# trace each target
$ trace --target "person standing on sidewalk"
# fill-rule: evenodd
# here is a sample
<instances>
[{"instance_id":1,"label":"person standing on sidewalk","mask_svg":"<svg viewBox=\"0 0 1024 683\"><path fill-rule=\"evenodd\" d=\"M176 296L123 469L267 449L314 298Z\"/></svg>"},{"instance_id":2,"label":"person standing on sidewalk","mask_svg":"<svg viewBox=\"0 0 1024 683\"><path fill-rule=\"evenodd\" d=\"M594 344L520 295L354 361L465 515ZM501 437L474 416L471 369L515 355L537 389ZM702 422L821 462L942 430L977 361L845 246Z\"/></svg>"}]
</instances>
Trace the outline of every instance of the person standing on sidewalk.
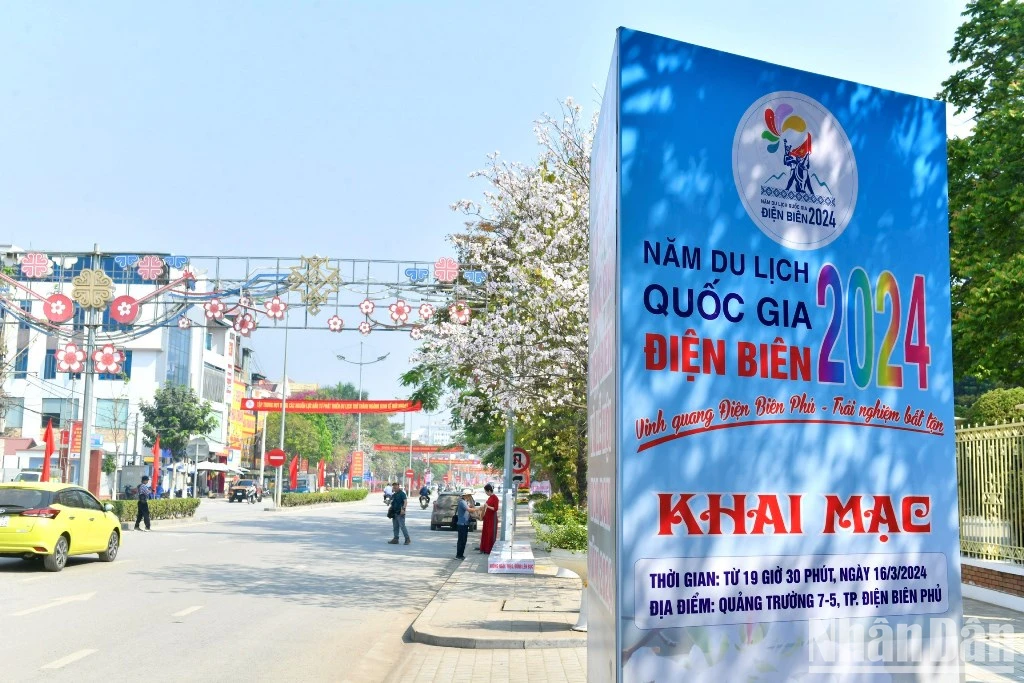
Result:
<instances>
[{"instance_id":1,"label":"person standing on sidewalk","mask_svg":"<svg viewBox=\"0 0 1024 683\"><path fill-rule=\"evenodd\" d=\"M393 524L393 539L387 543L392 544L399 544L399 529L404 535L406 545L411 544L411 539L406 527L406 517L407 495L400 483L396 483L394 487L394 492L391 499L389 511Z\"/></svg>"},{"instance_id":2,"label":"person standing on sidewalk","mask_svg":"<svg viewBox=\"0 0 1024 683\"><path fill-rule=\"evenodd\" d=\"M482 517L482 527L481 540L479 548L480 552L487 554L491 552L496 539L498 518L497 514L499 507L499 498L495 495L493 485L489 483L485 485L484 490L488 495Z\"/></svg>"},{"instance_id":3,"label":"person standing on sidewalk","mask_svg":"<svg viewBox=\"0 0 1024 683\"><path fill-rule=\"evenodd\" d=\"M471 513L469 503L473 492L468 488L462 490L462 494L457 506L457 517L456 521L457 531L457 550L456 559L462 560L465 559L464 554L467 543Z\"/></svg>"},{"instance_id":4,"label":"person standing on sidewalk","mask_svg":"<svg viewBox=\"0 0 1024 683\"><path fill-rule=\"evenodd\" d=\"M135 524L135 530L140 530L140 523L144 521L146 530L151 531L151 524L149 507L148 502L152 495L149 483L149 476L143 476L138 489L137 518Z\"/></svg>"}]
</instances>

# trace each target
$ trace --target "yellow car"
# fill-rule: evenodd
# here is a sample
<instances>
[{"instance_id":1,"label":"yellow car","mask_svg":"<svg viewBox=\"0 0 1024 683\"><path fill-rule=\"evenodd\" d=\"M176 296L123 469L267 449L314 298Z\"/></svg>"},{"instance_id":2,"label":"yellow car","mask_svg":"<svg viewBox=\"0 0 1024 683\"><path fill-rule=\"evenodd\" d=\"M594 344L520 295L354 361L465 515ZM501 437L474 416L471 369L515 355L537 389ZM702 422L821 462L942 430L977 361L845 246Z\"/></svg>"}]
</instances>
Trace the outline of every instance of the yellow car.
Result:
<instances>
[{"instance_id":1,"label":"yellow car","mask_svg":"<svg viewBox=\"0 0 1024 683\"><path fill-rule=\"evenodd\" d=\"M120 523L110 504L103 505L89 492L79 486L50 482L13 482L0 485L0 556L20 557L26 560L41 558L46 570L55 572L63 570L69 556L97 553L102 561L111 563L117 556L121 539Z\"/></svg>"}]
</instances>

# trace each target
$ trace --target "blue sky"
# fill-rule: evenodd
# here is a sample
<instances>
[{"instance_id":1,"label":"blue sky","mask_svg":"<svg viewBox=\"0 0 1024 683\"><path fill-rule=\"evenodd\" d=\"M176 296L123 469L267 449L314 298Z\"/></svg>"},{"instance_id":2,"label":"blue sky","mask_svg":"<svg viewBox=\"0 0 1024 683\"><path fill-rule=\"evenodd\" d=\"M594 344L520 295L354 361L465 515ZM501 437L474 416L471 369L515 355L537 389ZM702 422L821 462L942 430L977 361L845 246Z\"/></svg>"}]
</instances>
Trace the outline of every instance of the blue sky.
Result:
<instances>
[{"instance_id":1,"label":"blue sky","mask_svg":"<svg viewBox=\"0 0 1024 683\"><path fill-rule=\"evenodd\" d=\"M462 224L447 206L458 198L478 198L484 186L466 178L495 149L508 159L527 161L535 156L530 122L569 95L595 108L606 76L616 27L622 25L730 52L921 96L934 97L951 70L946 54L965 3L958 0L823 0L817 3L769 3L746 0L651 2L221 2L4 3L0 20L0 241L52 251L89 249L95 241L109 251L236 255L326 255L339 258L435 259L450 252L443 238ZM353 369L334 360L335 352L354 357L362 339L368 358L391 352L388 362L367 367L363 384L375 398L402 395L397 379L414 347L406 336L306 333L291 337L289 376L307 381L355 380ZM280 375L281 334L269 332L254 340L263 371Z\"/></svg>"}]
</instances>

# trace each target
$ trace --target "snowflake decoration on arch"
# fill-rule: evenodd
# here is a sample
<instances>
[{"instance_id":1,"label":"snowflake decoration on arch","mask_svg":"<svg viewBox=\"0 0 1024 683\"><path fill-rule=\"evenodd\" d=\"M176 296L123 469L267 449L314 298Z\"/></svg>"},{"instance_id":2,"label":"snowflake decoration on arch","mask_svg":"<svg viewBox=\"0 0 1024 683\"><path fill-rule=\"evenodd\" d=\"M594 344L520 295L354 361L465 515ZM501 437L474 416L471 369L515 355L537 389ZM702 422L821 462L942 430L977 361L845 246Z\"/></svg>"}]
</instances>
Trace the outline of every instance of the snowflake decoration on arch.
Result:
<instances>
[{"instance_id":1,"label":"snowflake decoration on arch","mask_svg":"<svg viewBox=\"0 0 1024 683\"><path fill-rule=\"evenodd\" d=\"M358 324L358 328L359 332L364 335L369 335L372 328L369 322L364 321Z\"/></svg>"},{"instance_id":2,"label":"snowflake decoration on arch","mask_svg":"<svg viewBox=\"0 0 1024 683\"><path fill-rule=\"evenodd\" d=\"M452 321L461 324L465 324L469 322L471 313L471 309L465 301L459 301L452 304L449 308L449 314Z\"/></svg>"},{"instance_id":3,"label":"snowflake decoration on arch","mask_svg":"<svg viewBox=\"0 0 1024 683\"><path fill-rule=\"evenodd\" d=\"M426 321L431 319L434 315L436 311L435 307L429 303L424 303L419 306L419 315L422 320Z\"/></svg>"},{"instance_id":4,"label":"snowflake decoration on arch","mask_svg":"<svg viewBox=\"0 0 1024 683\"><path fill-rule=\"evenodd\" d=\"M112 344L107 344L93 352L92 358L95 370L100 373L109 374L117 374L121 372L123 364L125 360L125 353L121 350L115 348Z\"/></svg>"},{"instance_id":5,"label":"snowflake decoration on arch","mask_svg":"<svg viewBox=\"0 0 1024 683\"><path fill-rule=\"evenodd\" d=\"M266 310L266 315L274 320L283 320L288 306L279 296L275 296L263 303Z\"/></svg>"},{"instance_id":6,"label":"snowflake decoration on arch","mask_svg":"<svg viewBox=\"0 0 1024 683\"><path fill-rule=\"evenodd\" d=\"M257 325L255 317L250 313L245 313L236 317L233 323L233 329L244 337L249 337L256 328Z\"/></svg>"},{"instance_id":7,"label":"snowflake decoration on arch","mask_svg":"<svg viewBox=\"0 0 1024 683\"><path fill-rule=\"evenodd\" d=\"M55 354L55 358L57 362L57 368L59 372L80 373L84 368L84 363L86 359L86 353L73 343L69 343L62 349L58 349Z\"/></svg>"},{"instance_id":8,"label":"snowflake decoration on arch","mask_svg":"<svg viewBox=\"0 0 1024 683\"><path fill-rule=\"evenodd\" d=\"M21 259L20 266L22 274L28 278L39 278L49 276L53 271L53 264L46 254L37 252L31 252L25 254Z\"/></svg>"},{"instance_id":9,"label":"snowflake decoration on arch","mask_svg":"<svg viewBox=\"0 0 1024 683\"><path fill-rule=\"evenodd\" d=\"M192 328L192 320L185 316L178 317L177 325L179 329L186 330Z\"/></svg>"},{"instance_id":10,"label":"snowflake decoration on arch","mask_svg":"<svg viewBox=\"0 0 1024 683\"><path fill-rule=\"evenodd\" d=\"M226 307L223 301L218 298L214 298L204 304L203 306L207 320L219 320L223 318Z\"/></svg>"},{"instance_id":11,"label":"snowflake decoration on arch","mask_svg":"<svg viewBox=\"0 0 1024 683\"><path fill-rule=\"evenodd\" d=\"M374 312L375 308L374 302L367 298L360 303L358 307L361 312L365 315L370 315Z\"/></svg>"},{"instance_id":12,"label":"snowflake decoration on arch","mask_svg":"<svg viewBox=\"0 0 1024 683\"><path fill-rule=\"evenodd\" d=\"M153 255L148 255L143 257L137 262L136 269L140 277L145 280L156 280L163 274L165 265L164 261L160 257Z\"/></svg>"},{"instance_id":13,"label":"snowflake decoration on arch","mask_svg":"<svg viewBox=\"0 0 1024 683\"><path fill-rule=\"evenodd\" d=\"M420 340L424 337L422 327L417 325L413 327L410 331L410 337L415 340Z\"/></svg>"},{"instance_id":14,"label":"snowflake decoration on arch","mask_svg":"<svg viewBox=\"0 0 1024 683\"><path fill-rule=\"evenodd\" d=\"M289 290L300 292L300 299L311 315L318 315L321 305L327 302L332 294L337 294L341 285L341 280L338 267L332 267L327 257L311 256L313 257L300 257L300 265L290 267L291 271L287 279Z\"/></svg>"},{"instance_id":15,"label":"snowflake decoration on arch","mask_svg":"<svg viewBox=\"0 0 1024 683\"><path fill-rule=\"evenodd\" d=\"M402 324L406 323L411 312L411 307L404 300L400 299L389 306L390 316L392 320L395 324Z\"/></svg>"},{"instance_id":16,"label":"snowflake decoration on arch","mask_svg":"<svg viewBox=\"0 0 1024 683\"><path fill-rule=\"evenodd\" d=\"M344 326L344 322L342 318L338 315L334 315L327 320L327 325L328 329L332 332L341 332Z\"/></svg>"}]
</instances>

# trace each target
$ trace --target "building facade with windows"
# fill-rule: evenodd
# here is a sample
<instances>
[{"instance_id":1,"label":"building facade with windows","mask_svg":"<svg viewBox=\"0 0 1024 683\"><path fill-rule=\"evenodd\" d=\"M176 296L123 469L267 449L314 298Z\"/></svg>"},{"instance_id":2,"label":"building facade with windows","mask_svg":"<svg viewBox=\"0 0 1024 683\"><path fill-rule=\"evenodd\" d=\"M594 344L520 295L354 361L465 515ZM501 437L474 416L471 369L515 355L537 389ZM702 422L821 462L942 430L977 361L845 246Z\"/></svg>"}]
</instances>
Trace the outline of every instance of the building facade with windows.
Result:
<instances>
[{"instance_id":1,"label":"building facade with windows","mask_svg":"<svg viewBox=\"0 0 1024 683\"><path fill-rule=\"evenodd\" d=\"M245 421L243 415L233 415L232 408L248 390L248 350L242 347L242 338L228 325L213 322L208 326L196 322L190 327L166 326L153 328L136 338L116 345L126 353L121 373L96 375L94 383L94 438L107 454L119 455L118 464L140 463L149 452L142 439L144 419L139 408L142 402L152 402L156 390L166 383L191 386L201 398L211 401L218 423L207 436L211 453L230 461L229 443L232 434L245 435L230 424L233 416ZM82 419L84 380L80 374L59 372L55 352L71 340L84 348L85 320L80 307L68 325L71 338L48 334L21 321L0 302L0 372L5 410L0 417L0 435L42 441L45 428L51 420L56 432ZM141 281L107 258L102 267L115 280L115 295L124 294L130 284L132 297L140 298L168 282L166 278L152 282ZM105 308L96 343L103 344L104 334L122 329ZM42 318L42 301L20 300L16 306L37 318ZM150 304L149 318L157 306L169 305L157 298ZM146 330L146 309L135 326ZM234 460L241 460L240 448ZM193 320L202 319L193 313Z\"/></svg>"}]
</instances>

